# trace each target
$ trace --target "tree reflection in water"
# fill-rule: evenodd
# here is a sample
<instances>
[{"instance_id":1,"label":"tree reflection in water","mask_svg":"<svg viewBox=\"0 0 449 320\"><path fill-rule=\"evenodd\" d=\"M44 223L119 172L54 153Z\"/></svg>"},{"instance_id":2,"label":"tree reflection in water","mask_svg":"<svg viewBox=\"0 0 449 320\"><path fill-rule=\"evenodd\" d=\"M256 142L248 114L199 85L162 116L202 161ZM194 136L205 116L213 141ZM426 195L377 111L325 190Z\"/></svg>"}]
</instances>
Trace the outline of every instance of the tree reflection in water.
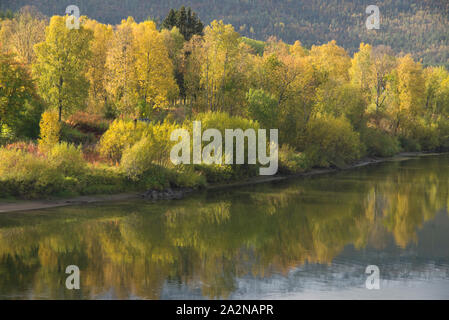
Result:
<instances>
[{"instance_id":1,"label":"tree reflection in water","mask_svg":"<svg viewBox=\"0 0 449 320\"><path fill-rule=\"evenodd\" d=\"M164 286L168 283L199 289L205 298L226 298L237 289L237 278L247 276L264 278L274 274L286 274L293 268L307 264L329 265L349 245L359 250L369 247L382 251L393 243L402 251L420 242L417 233L427 221L434 219L438 212L446 209L449 202L449 168L447 155L403 162L392 162L346 172L269 185L249 187L217 194L201 194L181 201L152 203L140 201L115 204L62 208L24 213L4 214L0 216L0 298L97 298L102 297L159 299ZM65 290L65 267L73 263L81 268L81 290Z\"/></svg>"}]
</instances>

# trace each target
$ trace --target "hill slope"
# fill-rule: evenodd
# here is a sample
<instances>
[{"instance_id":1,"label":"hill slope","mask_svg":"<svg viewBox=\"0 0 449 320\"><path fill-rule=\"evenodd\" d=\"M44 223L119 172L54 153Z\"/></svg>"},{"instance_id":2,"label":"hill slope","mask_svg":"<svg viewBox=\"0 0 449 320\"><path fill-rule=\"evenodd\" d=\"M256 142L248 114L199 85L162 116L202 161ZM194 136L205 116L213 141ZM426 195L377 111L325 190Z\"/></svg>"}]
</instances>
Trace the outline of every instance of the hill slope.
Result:
<instances>
[{"instance_id":1,"label":"hill slope","mask_svg":"<svg viewBox=\"0 0 449 320\"><path fill-rule=\"evenodd\" d=\"M449 66L449 0L377 0L381 15L381 29L368 31L365 26L367 16L365 9L372 1L364 0L210 0L78 0L70 2L80 7L81 13L104 23L118 24L126 16L133 16L138 21L143 20L150 16L161 21L171 8L178 8L183 5L192 7L206 24L215 19L222 19L227 23L232 23L241 34L256 39L263 40L272 35L291 43L299 39L305 46L324 43L334 39L341 45L351 52L355 51L361 42L389 45L397 52L412 52L416 58L422 58L425 64L444 64ZM25 5L34 5L46 15L63 14L68 3L55 0L0 0L0 10L10 9L16 10Z\"/></svg>"}]
</instances>

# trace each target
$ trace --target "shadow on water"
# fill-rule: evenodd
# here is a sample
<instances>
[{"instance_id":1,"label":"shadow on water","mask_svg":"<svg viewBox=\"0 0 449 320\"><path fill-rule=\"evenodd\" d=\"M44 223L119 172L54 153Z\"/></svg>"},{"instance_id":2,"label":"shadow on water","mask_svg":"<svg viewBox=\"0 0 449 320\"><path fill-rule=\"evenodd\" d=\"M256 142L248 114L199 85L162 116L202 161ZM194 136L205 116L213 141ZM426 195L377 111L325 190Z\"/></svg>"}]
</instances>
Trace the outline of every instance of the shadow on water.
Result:
<instances>
[{"instance_id":1,"label":"shadow on water","mask_svg":"<svg viewBox=\"0 0 449 320\"><path fill-rule=\"evenodd\" d=\"M152 202L138 201L62 208L0 215L0 298L39 299L95 299L253 298L402 298L413 292L412 298L449 298L449 156L438 156L400 162L391 162L344 172L283 182L201 194L179 201ZM371 264L379 265L382 288L377 293L365 289L365 267ZM65 289L65 267L76 264L81 270L81 290Z\"/></svg>"}]
</instances>

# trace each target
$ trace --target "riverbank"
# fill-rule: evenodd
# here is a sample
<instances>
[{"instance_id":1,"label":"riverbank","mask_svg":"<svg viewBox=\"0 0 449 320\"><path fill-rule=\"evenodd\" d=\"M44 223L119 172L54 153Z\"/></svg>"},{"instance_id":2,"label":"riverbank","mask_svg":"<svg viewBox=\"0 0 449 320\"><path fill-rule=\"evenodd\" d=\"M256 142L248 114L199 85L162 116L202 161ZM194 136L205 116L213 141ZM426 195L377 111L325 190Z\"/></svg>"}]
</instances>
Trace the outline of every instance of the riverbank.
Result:
<instances>
[{"instance_id":1,"label":"riverbank","mask_svg":"<svg viewBox=\"0 0 449 320\"><path fill-rule=\"evenodd\" d=\"M194 191L190 188L185 190L175 190L177 191L168 190L158 191L150 190L143 193L138 192L109 195L102 195L82 196L65 199L55 199L34 201L22 200L7 200L9 199L0 200L0 213L27 211L52 208L73 205L80 205L107 202L131 200L144 198L150 200L179 199ZM405 152L389 158L365 158L351 165L341 168L312 169L302 173L289 175L263 176L254 177L247 180L226 184L218 184L206 186L206 190L217 190L240 187L264 183L268 183L273 182L302 177L319 175L357 168L389 161L403 161L425 156L432 156L441 155L445 153L431 153Z\"/></svg>"}]
</instances>

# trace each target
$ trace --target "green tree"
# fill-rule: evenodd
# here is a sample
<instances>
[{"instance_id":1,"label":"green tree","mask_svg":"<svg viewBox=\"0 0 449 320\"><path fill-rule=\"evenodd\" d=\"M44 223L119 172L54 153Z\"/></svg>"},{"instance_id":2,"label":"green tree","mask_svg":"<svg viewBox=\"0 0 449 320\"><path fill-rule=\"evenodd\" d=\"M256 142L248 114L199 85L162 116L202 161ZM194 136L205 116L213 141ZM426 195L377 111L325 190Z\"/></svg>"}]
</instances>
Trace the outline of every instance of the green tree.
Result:
<instances>
[{"instance_id":1,"label":"green tree","mask_svg":"<svg viewBox=\"0 0 449 320\"><path fill-rule=\"evenodd\" d=\"M190 7L186 9L183 5L179 10L170 9L169 13L162 23L162 28L170 30L176 26L187 41L191 39L193 35L202 35L203 33L204 25L199 18L196 13L192 11Z\"/></svg>"},{"instance_id":2,"label":"green tree","mask_svg":"<svg viewBox=\"0 0 449 320\"><path fill-rule=\"evenodd\" d=\"M272 128L276 128L278 121L278 102L276 98L272 95L267 94L267 93L260 89L256 90L250 89L247 95L249 116L254 119L260 122L264 128L268 129Z\"/></svg>"},{"instance_id":3,"label":"green tree","mask_svg":"<svg viewBox=\"0 0 449 320\"><path fill-rule=\"evenodd\" d=\"M22 123L28 119L25 116L33 106L34 101L37 97L36 96L34 85L28 70L21 64L14 59L14 56L6 54L0 54L0 129L3 125L7 125L15 134L19 133Z\"/></svg>"},{"instance_id":4,"label":"green tree","mask_svg":"<svg viewBox=\"0 0 449 320\"><path fill-rule=\"evenodd\" d=\"M68 114L78 109L85 107L88 95L89 83L86 77L86 70L91 52L90 51L90 42L92 38L92 31L86 29L82 26L78 29L69 29L66 25L66 17L54 16L51 20L49 26L46 31L46 41L35 46L37 58L33 68L34 76L36 77L40 95L50 107L58 109L59 119L61 121L63 113Z\"/></svg>"}]
</instances>

